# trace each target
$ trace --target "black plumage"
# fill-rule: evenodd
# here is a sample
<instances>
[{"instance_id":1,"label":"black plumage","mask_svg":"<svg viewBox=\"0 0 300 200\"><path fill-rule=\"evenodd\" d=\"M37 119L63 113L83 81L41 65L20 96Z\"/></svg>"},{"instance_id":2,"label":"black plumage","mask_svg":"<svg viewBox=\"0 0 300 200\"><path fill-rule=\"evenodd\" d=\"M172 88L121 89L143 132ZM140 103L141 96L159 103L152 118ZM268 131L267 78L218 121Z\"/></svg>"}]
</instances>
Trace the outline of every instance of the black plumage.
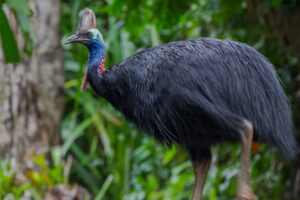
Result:
<instances>
[{"instance_id":1,"label":"black plumage","mask_svg":"<svg viewBox=\"0 0 300 200\"><path fill-rule=\"evenodd\" d=\"M249 46L241 43L206 38L175 42L144 50L107 70L96 84L90 79L91 85L99 95L105 98L131 121L148 134L165 143L177 143L187 149L197 152L220 142L229 141L239 141L239 131L244 128L242 122L245 118L252 123L254 128L254 140L267 143L278 148L286 157L292 157L296 151L296 146L292 128L291 114L287 99L282 89L272 66L266 58ZM91 75L96 73L90 71Z\"/></svg>"}]
</instances>

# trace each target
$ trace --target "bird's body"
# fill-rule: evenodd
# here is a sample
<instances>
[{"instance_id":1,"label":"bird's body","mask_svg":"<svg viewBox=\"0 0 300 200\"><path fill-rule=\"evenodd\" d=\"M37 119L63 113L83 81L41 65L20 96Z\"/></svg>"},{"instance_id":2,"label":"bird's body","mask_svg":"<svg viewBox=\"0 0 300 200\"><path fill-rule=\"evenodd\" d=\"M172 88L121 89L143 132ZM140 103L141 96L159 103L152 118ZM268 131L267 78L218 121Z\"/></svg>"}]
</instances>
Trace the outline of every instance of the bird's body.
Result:
<instances>
[{"instance_id":1,"label":"bird's body","mask_svg":"<svg viewBox=\"0 0 300 200\"><path fill-rule=\"evenodd\" d=\"M266 58L248 45L236 42L205 38L174 42L153 48L146 49L134 55L104 71L103 67L105 56L104 42L101 34L96 28L96 19L94 14L90 9L85 9L76 33L67 39L66 43L80 42L88 48L90 53L87 71L81 88L85 88L87 80L99 96L103 97L146 133L167 144L178 144L188 151L191 155L196 177L193 195L193 200L200 200L205 180L211 161L211 147L216 144L224 142L241 142L242 146L241 159L241 170L239 181L238 199L255 199L250 184L250 174L249 170L251 146L253 140L269 144L279 149L288 158L293 157L297 151L295 139L292 133L292 126L291 113L287 99L272 65Z\"/></svg>"},{"instance_id":2,"label":"bird's body","mask_svg":"<svg viewBox=\"0 0 300 200\"><path fill-rule=\"evenodd\" d=\"M116 65L102 74L99 74L99 63L88 69L88 77L97 74L95 78L89 79L91 85L98 94L107 100L140 128L150 135L167 144L176 143L189 150L198 151L205 150L215 144L226 141L239 141L239 132L242 128L242 121L246 119L252 123L254 128L254 140L268 143L276 147L287 156L294 155L295 145L292 130L292 124L290 111L287 100L271 64L260 54L255 50L247 45L235 42L204 38L175 42L144 50Z\"/></svg>"}]
</instances>

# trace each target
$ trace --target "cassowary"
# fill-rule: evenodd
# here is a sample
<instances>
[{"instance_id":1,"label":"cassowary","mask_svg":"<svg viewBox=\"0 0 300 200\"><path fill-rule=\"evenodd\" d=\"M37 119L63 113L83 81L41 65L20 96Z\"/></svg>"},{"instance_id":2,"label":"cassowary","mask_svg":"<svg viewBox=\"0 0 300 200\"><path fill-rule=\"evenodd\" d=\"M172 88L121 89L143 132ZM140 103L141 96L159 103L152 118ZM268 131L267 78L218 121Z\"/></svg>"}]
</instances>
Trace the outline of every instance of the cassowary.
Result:
<instances>
[{"instance_id":1,"label":"cassowary","mask_svg":"<svg viewBox=\"0 0 300 200\"><path fill-rule=\"evenodd\" d=\"M255 199L250 183L250 174L249 167L252 141L263 142L275 147L282 152L284 156L291 158L298 152L292 129L291 111L286 97L271 63L262 55L252 48L242 43L206 38L174 42L144 50L130 57L109 69L104 69L105 53L105 47L102 35L96 27L96 19L94 13L89 9L85 9L83 13L75 34L67 39L66 43L82 43L89 49L89 56L87 70L82 84L84 90L88 82L98 95L104 98L125 115L127 119L149 135L166 144L178 144L190 153L195 173L195 183L193 193L193 200L197 200L201 198L206 176L210 167L212 146L225 142L240 142L242 146L241 159L241 169L239 178L238 199Z\"/></svg>"}]
</instances>

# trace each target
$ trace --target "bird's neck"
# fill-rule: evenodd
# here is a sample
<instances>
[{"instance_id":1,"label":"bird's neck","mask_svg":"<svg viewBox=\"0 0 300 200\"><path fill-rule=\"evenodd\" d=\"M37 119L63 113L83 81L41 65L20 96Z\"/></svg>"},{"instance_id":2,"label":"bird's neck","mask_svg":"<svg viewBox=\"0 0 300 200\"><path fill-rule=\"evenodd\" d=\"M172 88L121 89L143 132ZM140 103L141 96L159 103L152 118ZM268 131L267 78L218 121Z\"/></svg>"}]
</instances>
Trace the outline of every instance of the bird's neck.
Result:
<instances>
[{"instance_id":1,"label":"bird's neck","mask_svg":"<svg viewBox=\"0 0 300 200\"><path fill-rule=\"evenodd\" d=\"M102 76L105 70L104 64L105 60L105 48L103 44L99 41L92 41L91 43L87 45L87 46L89 50L88 69L87 71L88 77L89 82L93 89L99 94L101 93L101 82Z\"/></svg>"},{"instance_id":2,"label":"bird's neck","mask_svg":"<svg viewBox=\"0 0 300 200\"><path fill-rule=\"evenodd\" d=\"M104 45L100 42L91 43L88 47L90 53L89 57L88 62L87 78L90 85L96 93L107 100L114 105L118 105L118 97L117 97L120 92L116 91L119 90L114 86L116 76L115 75L115 70L105 70L104 66L105 58L105 50Z\"/></svg>"},{"instance_id":3,"label":"bird's neck","mask_svg":"<svg viewBox=\"0 0 300 200\"><path fill-rule=\"evenodd\" d=\"M88 63L88 67L93 67L98 66L100 67L103 62L105 58L105 48L103 44L99 41L92 41L91 43L87 45L90 54L89 55Z\"/></svg>"}]
</instances>

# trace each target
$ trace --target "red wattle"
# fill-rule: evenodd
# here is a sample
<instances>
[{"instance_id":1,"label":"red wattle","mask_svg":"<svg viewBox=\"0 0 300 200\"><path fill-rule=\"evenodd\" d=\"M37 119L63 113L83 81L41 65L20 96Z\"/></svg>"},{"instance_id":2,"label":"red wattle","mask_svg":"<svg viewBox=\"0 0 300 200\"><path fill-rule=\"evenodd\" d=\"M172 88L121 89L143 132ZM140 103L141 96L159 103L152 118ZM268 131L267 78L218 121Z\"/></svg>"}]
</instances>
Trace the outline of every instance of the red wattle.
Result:
<instances>
[{"instance_id":1,"label":"red wattle","mask_svg":"<svg viewBox=\"0 0 300 200\"><path fill-rule=\"evenodd\" d=\"M254 153L258 153L260 149L260 147L259 143L254 143L256 142L252 143L252 152Z\"/></svg>"},{"instance_id":2,"label":"red wattle","mask_svg":"<svg viewBox=\"0 0 300 200\"><path fill-rule=\"evenodd\" d=\"M100 70L101 74L103 74L105 70L105 65L104 67L105 61L106 56L104 55L102 60L100 64Z\"/></svg>"},{"instance_id":3,"label":"red wattle","mask_svg":"<svg viewBox=\"0 0 300 200\"><path fill-rule=\"evenodd\" d=\"M87 86L88 78L87 72L85 72L82 82L81 86L81 90L84 91L85 90Z\"/></svg>"}]
</instances>

